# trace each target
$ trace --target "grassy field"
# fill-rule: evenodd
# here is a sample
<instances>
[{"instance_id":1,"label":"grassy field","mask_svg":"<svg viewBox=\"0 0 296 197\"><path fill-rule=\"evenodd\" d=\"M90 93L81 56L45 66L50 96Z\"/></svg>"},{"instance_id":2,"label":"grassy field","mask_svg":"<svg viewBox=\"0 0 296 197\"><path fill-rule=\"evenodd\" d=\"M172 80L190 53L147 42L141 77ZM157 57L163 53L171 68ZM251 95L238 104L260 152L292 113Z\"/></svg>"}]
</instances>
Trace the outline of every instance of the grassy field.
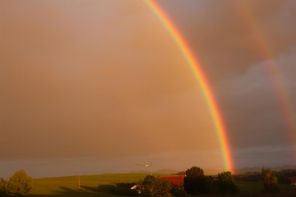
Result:
<instances>
[{"instance_id":1,"label":"grassy field","mask_svg":"<svg viewBox=\"0 0 296 197\"><path fill-rule=\"evenodd\" d=\"M81 189L78 189L78 177L64 177L52 178L34 179L33 184L33 191L27 197L63 197L67 196L72 197L118 197L118 195L113 194L109 192L110 186L120 183L137 182L143 179L147 174L128 173L130 174L106 174L90 176L80 176ZM240 189L240 194L237 196L296 196L296 191L294 187L289 185L281 185L281 193L274 195L264 195L262 192L262 183L258 182L237 182Z\"/></svg>"},{"instance_id":2,"label":"grassy field","mask_svg":"<svg viewBox=\"0 0 296 197\"><path fill-rule=\"evenodd\" d=\"M42 197L51 196L68 196L79 197L86 196L84 197L98 196L102 196L111 197L116 196L109 193L106 187L118 183L137 182L143 179L147 174L132 173L125 174L107 174L88 176L81 176L80 181L81 189L78 188L78 180L79 180L77 176L63 177L53 178L33 179L33 191L27 196L34 197L32 196L38 197L38 196Z\"/></svg>"}]
</instances>

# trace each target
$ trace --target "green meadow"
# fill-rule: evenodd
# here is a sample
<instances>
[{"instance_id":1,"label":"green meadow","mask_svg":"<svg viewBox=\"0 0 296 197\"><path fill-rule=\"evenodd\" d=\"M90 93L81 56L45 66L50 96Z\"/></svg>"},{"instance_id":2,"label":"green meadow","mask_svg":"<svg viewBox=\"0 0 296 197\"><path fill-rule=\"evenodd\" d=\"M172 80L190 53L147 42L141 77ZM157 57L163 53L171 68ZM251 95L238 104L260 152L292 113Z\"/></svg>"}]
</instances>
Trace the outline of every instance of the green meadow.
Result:
<instances>
[{"instance_id":1,"label":"green meadow","mask_svg":"<svg viewBox=\"0 0 296 197\"><path fill-rule=\"evenodd\" d=\"M86 176L81 176L80 179L81 188L79 190L78 186L79 178L76 176L63 177L51 178L42 178L33 180L33 189L27 197L79 197L96 197L100 196L105 197L117 197L121 196L110 192L109 188L119 183L133 183L141 181L148 174L134 173L126 173L124 174L106 174ZM261 182L237 182L238 187L239 185L240 192L237 196L296 196L296 191L295 186L287 185L280 185L281 192L277 194L271 195L262 193L263 187ZM133 195L123 195L128 197ZM212 195L204 195L207 196L214 196Z\"/></svg>"},{"instance_id":2,"label":"green meadow","mask_svg":"<svg viewBox=\"0 0 296 197\"><path fill-rule=\"evenodd\" d=\"M78 188L79 178L78 176L61 177L53 178L49 178L33 179L33 189L28 196L32 197L34 196L38 197L38 196L42 197L51 196L69 196L78 197L104 196L108 197L119 196L112 194L108 191L108 186L116 185L114 184L119 183L133 183L141 181L148 174L134 173L128 173L124 174L106 174L86 176L80 176L80 188Z\"/></svg>"}]
</instances>

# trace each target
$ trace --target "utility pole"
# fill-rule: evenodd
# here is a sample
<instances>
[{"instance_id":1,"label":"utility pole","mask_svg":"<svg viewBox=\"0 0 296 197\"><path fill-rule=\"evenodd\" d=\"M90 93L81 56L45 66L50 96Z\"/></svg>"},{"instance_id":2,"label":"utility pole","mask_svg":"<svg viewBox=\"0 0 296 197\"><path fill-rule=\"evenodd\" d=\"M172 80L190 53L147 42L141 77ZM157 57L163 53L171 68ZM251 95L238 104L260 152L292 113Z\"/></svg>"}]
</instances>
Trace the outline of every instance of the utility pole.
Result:
<instances>
[{"instance_id":1,"label":"utility pole","mask_svg":"<svg viewBox=\"0 0 296 197\"><path fill-rule=\"evenodd\" d=\"M79 191L81 188L81 184L80 175L78 175L78 184L77 184Z\"/></svg>"}]
</instances>

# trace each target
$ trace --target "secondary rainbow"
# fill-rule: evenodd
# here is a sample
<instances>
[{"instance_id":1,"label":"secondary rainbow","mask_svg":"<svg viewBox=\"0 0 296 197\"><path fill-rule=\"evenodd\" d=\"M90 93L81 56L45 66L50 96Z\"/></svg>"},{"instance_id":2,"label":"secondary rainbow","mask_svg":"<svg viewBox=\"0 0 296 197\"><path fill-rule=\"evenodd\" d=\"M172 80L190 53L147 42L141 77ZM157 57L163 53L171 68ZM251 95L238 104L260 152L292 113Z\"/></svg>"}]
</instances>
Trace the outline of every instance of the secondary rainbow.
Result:
<instances>
[{"instance_id":1,"label":"secondary rainbow","mask_svg":"<svg viewBox=\"0 0 296 197\"><path fill-rule=\"evenodd\" d=\"M254 40L255 40L257 53L262 57L267 60L266 65L266 70L269 77L272 83L279 105L280 109L282 113L288 130L293 134L296 130L296 126L294 122L295 118L293 112L290 110L292 109L290 100L281 75L277 65L273 60L272 62L273 54L272 48L270 45L266 37L258 24L257 24L255 19L251 12L250 6L247 2L243 1L234 1L238 12L243 22L247 31L252 35Z\"/></svg>"},{"instance_id":2,"label":"secondary rainbow","mask_svg":"<svg viewBox=\"0 0 296 197\"><path fill-rule=\"evenodd\" d=\"M231 150L229 144L225 125L224 124L219 107L210 87L210 85L202 69L200 64L197 59L193 54L190 48L185 39L171 20L166 13L155 0L145 0L146 3L151 9L159 19L177 45L187 62L191 69L193 74L202 90L215 126L216 133L218 138L224 160L224 166L225 170L233 171L233 163L231 155Z\"/></svg>"}]
</instances>

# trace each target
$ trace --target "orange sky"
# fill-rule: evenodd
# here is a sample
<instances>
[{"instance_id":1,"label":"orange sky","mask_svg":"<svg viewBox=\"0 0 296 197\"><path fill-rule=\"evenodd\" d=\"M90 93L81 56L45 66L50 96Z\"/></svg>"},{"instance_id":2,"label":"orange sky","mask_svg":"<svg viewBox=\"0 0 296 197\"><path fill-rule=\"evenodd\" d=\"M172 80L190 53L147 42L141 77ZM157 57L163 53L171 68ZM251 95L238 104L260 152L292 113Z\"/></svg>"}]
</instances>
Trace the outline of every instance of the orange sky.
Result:
<instances>
[{"instance_id":1,"label":"orange sky","mask_svg":"<svg viewBox=\"0 0 296 197\"><path fill-rule=\"evenodd\" d=\"M1 4L1 68L1 132L0 145L10 149L0 149L0 156L5 160L19 160L95 157L103 161L120 157L138 157L144 154L175 153L180 155L187 151L195 152L209 151L220 152L211 119L203 97L195 82L190 70L179 51L157 19L143 3L131 1L125 3L96 1L68 3L28 1L30 2L6 2ZM209 159L215 167L221 167L223 161L218 154L216 158ZM189 161L198 163L205 159L206 155Z\"/></svg>"},{"instance_id":2,"label":"orange sky","mask_svg":"<svg viewBox=\"0 0 296 197\"><path fill-rule=\"evenodd\" d=\"M0 1L0 159L0 176L23 166L36 176L59 174L57 169L66 169L65 160L81 164L81 168L69 169L63 174L72 174L78 171L89 172L96 172L116 170L137 170L134 164L138 162L152 162L154 169L167 168L176 168L181 169L195 165L207 168L222 168L223 161L211 118L201 91L197 85L189 67L177 47L159 21L147 6L140 1L128 0L123 2L115 0L97 1L93 0L85 1L44 1L30 0L22 2L11 0ZM273 93L262 68L267 60L261 58L253 47L251 36L246 33L230 0L220 6L214 6L212 2L189 0L184 1L159 1L185 35L196 55L201 57L203 67L211 82L218 97L231 137L230 142L236 151L234 159L242 166L249 165L261 155L268 155L268 159L259 159L262 165L274 155L278 158L282 155L290 158L291 144L287 139L287 133L278 133L284 129L275 104ZM252 3L252 8L259 23L268 34L274 48L274 60L278 62L289 91L294 87L293 75L296 71L292 65L295 58L295 42L294 29L287 24L282 22L293 13L292 6L287 6L290 1L286 0L281 4L275 1L265 1L261 3ZM115 166L120 161L125 167ZM238 153L245 153L243 160ZM296 97L292 92L291 100ZM96 165L89 164L94 160Z\"/></svg>"}]
</instances>

